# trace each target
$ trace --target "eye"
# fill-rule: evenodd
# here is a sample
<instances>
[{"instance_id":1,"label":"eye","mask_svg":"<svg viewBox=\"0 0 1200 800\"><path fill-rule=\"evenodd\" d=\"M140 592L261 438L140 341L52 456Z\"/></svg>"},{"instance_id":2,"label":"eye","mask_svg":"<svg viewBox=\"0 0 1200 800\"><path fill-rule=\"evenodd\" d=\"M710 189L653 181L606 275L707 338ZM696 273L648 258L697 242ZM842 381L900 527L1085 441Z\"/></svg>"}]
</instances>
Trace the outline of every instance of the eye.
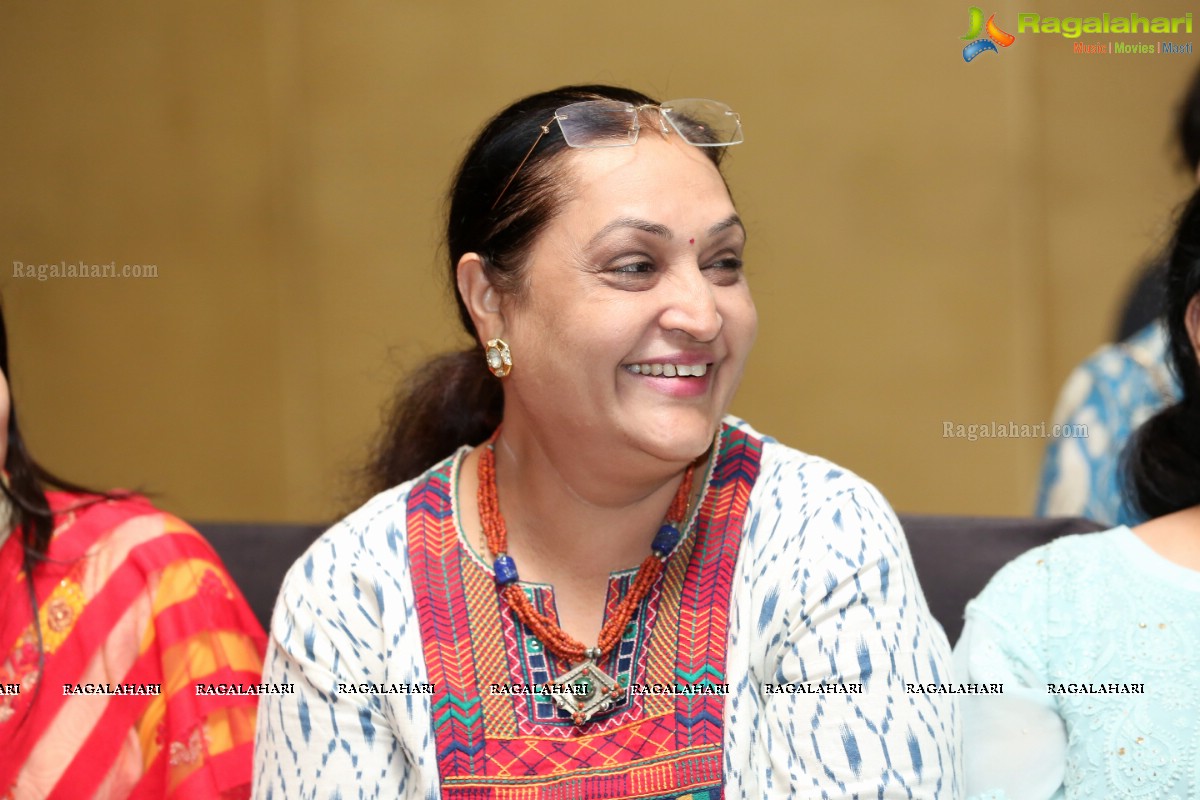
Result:
<instances>
[{"instance_id":1,"label":"eye","mask_svg":"<svg viewBox=\"0 0 1200 800\"><path fill-rule=\"evenodd\" d=\"M744 274L743 269L743 259L731 255L712 261L702 269L716 286L731 286L740 282Z\"/></svg>"},{"instance_id":2,"label":"eye","mask_svg":"<svg viewBox=\"0 0 1200 800\"><path fill-rule=\"evenodd\" d=\"M623 264L615 267L610 271L616 274L624 276L646 274L653 272L655 268L653 263L646 261L640 261Z\"/></svg>"},{"instance_id":3,"label":"eye","mask_svg":"<svg viewBox=\"0 0 1200 800\"><path fill-rule=\"evenodd\" d=\"M625 291L644 291L652 288L663 273L660 262L651 254L634 250L616 254L612 257L604 260L597 268L597 272L611 287Z\"/></svg>"},{"instance_id":4,"label":"eye","mask_svg":"<svg viewBox=\"0 0 1200 800\"><path fill-rule=\"evenodd\" d=\"M734 271L741 270L744 264L743 259L731 256L713 261L703 269L710 269L726 271Z\"/></svg>"}]
</instances>

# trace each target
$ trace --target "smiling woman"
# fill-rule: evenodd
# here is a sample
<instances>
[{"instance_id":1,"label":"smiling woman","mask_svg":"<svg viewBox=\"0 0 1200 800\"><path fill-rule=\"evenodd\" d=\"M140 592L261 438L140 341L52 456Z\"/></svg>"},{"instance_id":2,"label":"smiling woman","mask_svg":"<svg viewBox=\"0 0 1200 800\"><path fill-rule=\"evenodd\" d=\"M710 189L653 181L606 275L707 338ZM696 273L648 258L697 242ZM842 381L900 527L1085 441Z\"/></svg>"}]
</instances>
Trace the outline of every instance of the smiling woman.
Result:
<instances>
[{"instance_id":1,"label":"smiling woman","mask_svg":"<svg viewBox=\"0 0 1200 800\"><path fill-rule=\"evenodd\" d=\"M296 695L264 698L257 742L256 783L262 796L322 797L353 782L363 797L690 798L789 796L955 797L959 755L952 695L903 688L938 684L949 650L920 593L902 532L889 506L869 484L827 461L786 448L727 414L755 337L758 319L742 264L747 237L718 167L722 152L743 139L739 116L720 102L690 99L660 103L624 88L565 87L519 101L487 124L461 164L451 195L447 240L460 319L477 347L431 361L403 390L371 468L376 496L325 535L291 570L275 612L266 680L296 683ZM380 691L341 693L339 685L376 685Z\"/></svg>"}]
</instances>

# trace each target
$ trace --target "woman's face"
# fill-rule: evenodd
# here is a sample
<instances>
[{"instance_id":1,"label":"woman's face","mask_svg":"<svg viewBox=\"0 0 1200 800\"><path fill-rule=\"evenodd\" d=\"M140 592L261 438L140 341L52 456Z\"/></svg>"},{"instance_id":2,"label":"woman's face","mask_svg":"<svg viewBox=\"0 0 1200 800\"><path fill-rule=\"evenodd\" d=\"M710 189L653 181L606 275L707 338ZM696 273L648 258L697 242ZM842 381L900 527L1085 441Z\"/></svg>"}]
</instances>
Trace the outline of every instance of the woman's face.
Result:
<instances>
[{"instance_id":1,"label":"woman's face","mask_svg":"<svg viewBox=\"0 0 1200 800\"><path fill-rule=\"evenodd\" d=\"M545 436L563 437L576 446L625 445L667 461L691 460L705 451L740 381L757 329L756 312L741 264L746 235L718 171L698 147L646 130L635 146L568 151L569 199L531 250L522 296L504 299L505 337L512 348L515 366L505 382L506 422L512 413L523 415Z\"/></svg>"}]
</instances>

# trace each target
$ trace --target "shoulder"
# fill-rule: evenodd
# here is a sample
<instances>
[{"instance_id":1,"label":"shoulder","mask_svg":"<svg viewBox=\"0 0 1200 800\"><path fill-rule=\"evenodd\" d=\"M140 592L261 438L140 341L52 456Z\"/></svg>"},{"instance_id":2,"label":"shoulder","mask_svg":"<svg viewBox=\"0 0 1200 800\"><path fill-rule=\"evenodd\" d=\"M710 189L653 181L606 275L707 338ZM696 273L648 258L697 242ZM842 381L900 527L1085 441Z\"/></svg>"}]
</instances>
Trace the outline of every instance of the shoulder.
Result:
<instances>
[{"instance_id":1,"label":"shoulder","mask_svg":"<svg viewBox=\"0 0 1200 800\"><path fill-rule=\"evenodd\" d=\"M1122 350L1131 358L1142 364L1157 366L1166 364L1169 341L1165 319L1161 317L1120 343Z\"/></svg>"},{"instance_id":2,"label":"shoulder","mask_svg":"<svg viewBox=\"0 0 1200 800\"><path fill-rule=\"evenodd\" d=\"M1075 596L1074 588L1094 581L1113 567L1116 539L1125 528L1115 528L1104 532L1063 536L1026 552L1009 562L994 575L980 594L967 605L967 616L985 614L995 621L1044 615L1051 598L1051 586L1055 597L1064 598Z\"/></svg>"},{"instance_id":3,"label":"shoulder","mask_svg":"<svg viewBox=\"0 0 1200 800\"><path fill-rule=\"evenodd\" d=\"M55 526L53 542L64 548L72 538L82 542L93 542L110 537L129 521L140 518L157 521L163 514L143 496L134 494L116 494L112 497L68 492L52 491L46 493L47 501L54 514Z\"/></svg>"},{"instance_id":4,"label":"shoulder","mask_svg":"<svg viewBox=\"0 0 1200 800\"><path fill-rule=\"evenodd\" d=\"M755 437L763 443L758 476L751 494L745 539L754 551L778 554L790 553L807 561L824 557L861 564L882 552L907 553L907 547L898 521L891 507L874 486L853 472L826 459L791 448L770 437L763 437L741 420L730 420L731 427Z\"/></svg>"},{"instance_id":5,"label":"shoulder","mask_svg":"<svg viewBox=\"0 0 1200 800\"><path fill-rule=\"evenodd\" d=\"M1161 322L1155 322L1125 341L1103 345L1077 366L1068 378L1060 394L1054 415L1056 421L1062 421L1087 409L1102 422L1113 403L1121 403L1116 408L1125 408L1125 413L1133 417L1137 412L1126 407L1160 406L1178 394L1178 387L1167 366L1165 329Z\"/></svg>"},{"instance_id":6,"label":"shoulder","mask_svg":"<svg viewBox=\"0 0 1200 800\"><path fill-rule=\"evenodd\" d=\"M268 656L268 671L278 681L298 670L310 673L318 683L333 685L336 675L353 675L364 681L383 681L389 674L393 680L418 681L423 674L418 613L410 565L408 528L410 511L421 512L423 503L440 513L447 505L424 498L423 492L445 492L449 484L436 473L451 462L446 462L415 479L380 493L325 532L289 569L275 604L270 626L275 656Z\"/></svg>"},{"instance_id":7,"label":"shoulder","mask_svg":"<svg viewBox=\"0 0 1200 800\"><path fill-rule=\"evenodd\" d=\"M276 609L276 615L284 605L292 609L310 609L315 613L323 607L340 607L355 600L368 619L376 620L382 617L388 595L405 598L401 605L407 608L412 591L408 544L408 528L411 505L438 515L449 508L450 477L457 455L436 465L419 477L378 494L330 528L295 562L286 575Z\"/></svg>"},{"instance_id":8,"label":"shoulder","mask_svg":"<svg viewBox=\"0 0 1200 800\"><path fill-rule=\"evenodd\" d=\"M132 494L103 497L51 491L47 496L55 515L56 526L49 553L51 560L72 561L84 556L99 562L134 562L147 571L154 571L176 560L194 558L219 562L215 552L203 537L184 521L155 507L143 496Z\"/></svg>"},{"instance_id":9,"label":"shoulder","mask_svg":"<svg viewBox=\"0 0 1200 800\"><path fill-rule=\"evenodd\" d=\"M1025 552L1002 567L992 579L984 591L1011 591L1014 587L1028 584L1031 579L1041 581L1044 574L1059 579L1065 579L1068 575L1096 568L1108 562L1110 558L1115 538L1126 530L1123 526L1100 532L1065 535Z\"/></svg>"},{"instance_id":10,"label":"shoulder","mask_svg":"<svg viewBox=\"0 0 1200 800\"><path fill-rule=\"evenodd\" d=\"M794 449L756 431L742 420L728 417L727 422L733 430L749 435L761 443L761 456L751 504L763 512L772 512L773 517L785 511L799 521L825 512L840 519L842 510L885 517L894 523L894 515L890 507L875 487L852 471L824 458Z\"/></svg>"},{"instance_id":11,"label":"shoulder","mask_svg":"<svg viewBox=\"0 0 1200 800\"><path fill-rule=\"evenodd\" d=\"M1098 348L1076 368L1076 374L1087 374L1097 383L1108 384L1132 378L1147 380L1155 369L1164 364L1166 341L1165 325L1155 321L1124 341L1105 344Z\"/></svg>"},{"instance_id":12,"label":"shoulder","mask_svg":"<svg viewBox=\"0 0 1200 800\"><path fill-rule=\"evenodd\" d=\"M813 496L828 492L836 493L860 491L878 494L873 486L853 472L822 457L804 452L781 443L773 437L760 433L744 420L731 416L726 418L725 423L731 431L742 434L756 441L761 450L759 476L756 484L776 485L780 487L799 488L804 496Z\"/></svg>"},{"instance_id":13,"label":"shoulder","mask_svg":"<svg viewBox=\"0 0 1200 800\"><path fill-rule=\"evenodd\" d=\"M407 521L409 498L413 489L427 480L428 472L418 478L379 493L334 525L315 541L293 566L288 578L293 581L298 570L310 577L317 571L333 573L365 562L382 566L404 566L407 541Z\"/></svg>"},{"instance_id":14,"label":"shoulder","mask_svg":"<svg viewBox=\"0 0 1200 800\"><path fill-rule=\"evenodd\" d=\"M78 582L90 594L112 585L121 587L115 596L150 595L155 616L170 608L171 623L157 634L162 638L216 626L244 633L259 641L263 632L215 550L204 537L183 520L152 505L145 497L131 494L102 497L55 492L48 495L57 522L47 559L40 568L43 580L63 579Z\"/></svg>"}]
</instances>

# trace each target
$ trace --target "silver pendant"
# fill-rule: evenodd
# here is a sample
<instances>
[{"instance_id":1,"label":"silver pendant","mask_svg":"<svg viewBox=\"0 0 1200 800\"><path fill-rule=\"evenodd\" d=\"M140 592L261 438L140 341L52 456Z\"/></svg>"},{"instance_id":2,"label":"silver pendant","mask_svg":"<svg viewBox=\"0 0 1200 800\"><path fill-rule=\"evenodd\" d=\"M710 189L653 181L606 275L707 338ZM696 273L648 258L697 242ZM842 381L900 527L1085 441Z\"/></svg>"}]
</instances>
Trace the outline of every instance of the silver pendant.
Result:
<instances>
[{"instance_id":1,"label":"silver pendant","mask_svg":"<svg viewBox=\"0 0 1200 800\"><path fill-rule=\"evenodd\" d=\"M595 714L607 711L626 694L618 682L599 668L593 659L589 657L552 681L551 696L554 703L569 714L576 725L582 725L589 721Z\"/></svg>"}]
</instances>

